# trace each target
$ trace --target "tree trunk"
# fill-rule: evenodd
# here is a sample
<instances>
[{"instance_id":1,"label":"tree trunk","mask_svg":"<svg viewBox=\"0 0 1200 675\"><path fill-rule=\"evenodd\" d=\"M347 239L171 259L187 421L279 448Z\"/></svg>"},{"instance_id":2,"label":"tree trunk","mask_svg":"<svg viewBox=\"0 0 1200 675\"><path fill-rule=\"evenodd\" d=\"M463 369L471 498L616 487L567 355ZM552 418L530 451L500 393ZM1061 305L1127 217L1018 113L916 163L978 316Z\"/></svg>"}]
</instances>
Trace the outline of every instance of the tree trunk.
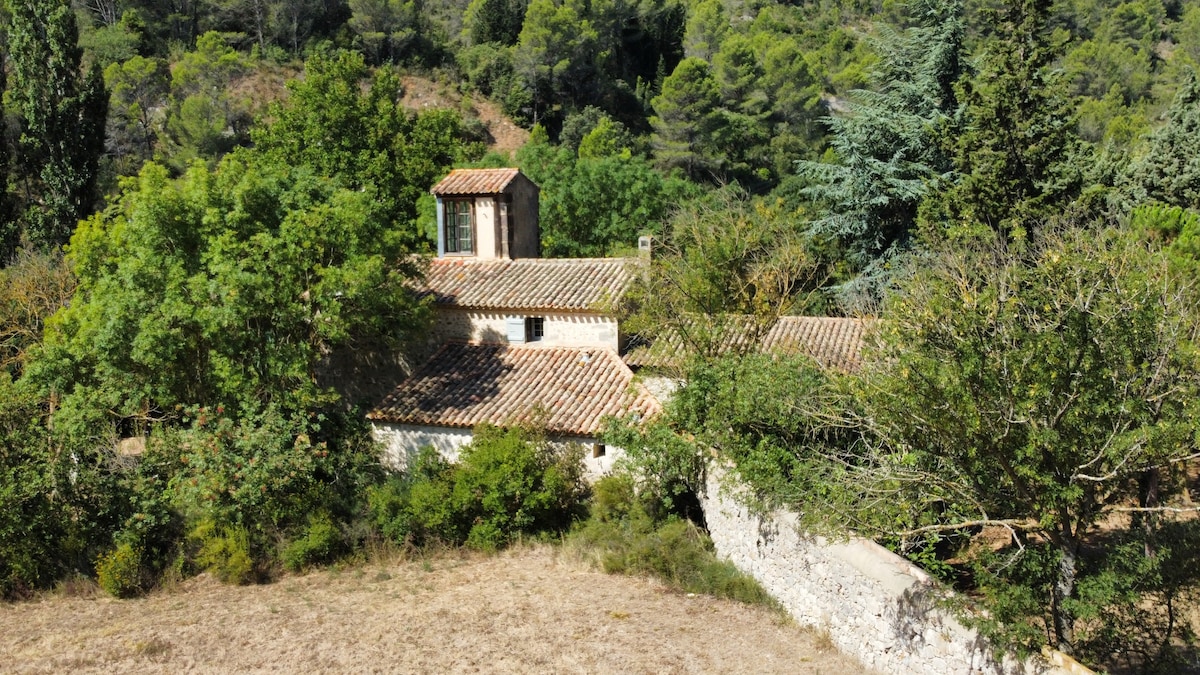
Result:
<instances>
[{"instance_id":1,"label":"tree trunk","mask_svg":"<svg viewBox=\"0 0 1200 675\"><path fill-rule=\"evenodd\" d=\"M1076 583L1077 563L1079 544L1073 537L1068 537L1059 547L1061 556L1052 595L1052 617L1058 650L1069 655L1073 654L1074 630L1074 617L1072 612L1064 607L1064 601L1073 597Z\"/></svg>"}]
</instances>

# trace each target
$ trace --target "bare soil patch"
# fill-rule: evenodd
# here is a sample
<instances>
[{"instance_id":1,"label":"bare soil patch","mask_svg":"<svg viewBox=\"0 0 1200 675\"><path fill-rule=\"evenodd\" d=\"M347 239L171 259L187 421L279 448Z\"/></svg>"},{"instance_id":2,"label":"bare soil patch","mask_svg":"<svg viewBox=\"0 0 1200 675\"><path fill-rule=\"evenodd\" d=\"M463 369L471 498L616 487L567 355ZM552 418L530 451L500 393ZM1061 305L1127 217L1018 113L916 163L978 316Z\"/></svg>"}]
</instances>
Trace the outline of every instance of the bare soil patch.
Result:
<instances>
[{"instance_id":1,"label":"bare soil patch","mask_svg":"<svg viewBox=\"0 0 1200 675\"><path fill-rule=\"evenodd\" d=\"M418 111L429 108L450 108L475 115L486 128L491 139L488 145L488 150L511 155L528 141L530 133L507 118L497 104L477 94L471 95L467 106L462 105L464 96L451 87L420 76L406 75L400 79L405 92L400 102L404 107Z\"/></svg>"},{"instance_id":2,"label":"bare soil patch","mask_svg":"<svg viewBox=\"0 0 1200 675\"><path fill-rule=\"evenodd\" d=\"M427 561L374 563L344 570L322 571L258 587L226 587L206 575L138 600L49 596L36 601L0 606L0 671L22 673L95 672L537 672L574 673L862 673L863 666L833 650L826 638L795 626L769 610L717 599L676 594L649 580L605 575L549 547L535 547L493 556L447 556Z\"/></svg>"}]
</instances>

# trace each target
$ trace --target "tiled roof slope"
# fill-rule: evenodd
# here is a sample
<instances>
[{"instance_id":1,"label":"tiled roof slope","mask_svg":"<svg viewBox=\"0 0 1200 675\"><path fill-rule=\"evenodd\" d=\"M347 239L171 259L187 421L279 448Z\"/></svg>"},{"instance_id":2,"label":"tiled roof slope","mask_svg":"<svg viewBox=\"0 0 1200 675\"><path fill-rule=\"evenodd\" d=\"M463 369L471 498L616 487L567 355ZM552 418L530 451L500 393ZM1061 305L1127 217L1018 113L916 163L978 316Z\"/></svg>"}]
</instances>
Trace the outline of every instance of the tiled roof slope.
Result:
<instances>
[{"instance_id":1,"label":"tiled roof slope","mask_svg":"<svg viewBox=\"0 0 1200 675\"><path fill-rule=\"evenodd\" d=\"M455 169L431 189L432 194L445 196L456 195L481 195L501 193L520 172L515 168L502 168L500 169Z\"/></svg>"},{"instance_id":2,"label":"tiled roof slope","mask_svg":"<svg viewBox=\"0 0 1200 675\"><path fill-rule=\"evenodd\" d=\"M861 319L825 317L788 316L781 317L768 332L762 341L762 349L767 352L793 354L807 354L826 367L832 367L848 371L857 368L861 359L864 323Z\"/></svg>"},{"instance_id":3,"label":"tiled roof slope","mask_svg":"<svg viewBox=\"0 0 1200 675\"><path fill-rule=\"evenodd\" d=\"M633 384L633 373L612 350L599 349L518 347L449 343L440 350L386 398L378 408L367 415L371 420L404 424L469 428L481 423L504 425L525 421L538 406L549 416L545 420L547 432L568 435L593 436L600 431L602 418L636 413L646 417L661 410L657 400L640 385Z\"/></svg>"},{"instance_id":4,"label":"tiled roof slope","mask_svg":"<svg viewBox=\"0 0 1200 675\"><path fill-rule=\"evenodd\" d=\"M629 260L617 258L573 259L460 260L443 258L432 261L422 290L433 295L438 304L479 309L553 310L571 311L590 310L620 297L629 281Z\"/></svg>"},{"instance_id":5,"label":"tiled roof slope","mask_svg":"<svg viewBox=\"0 0 1200 675\"><path fill-rule=\"evenodd\" d=\"M767 331L758 346L761 351L786 355L807 354L823 366L848 371L856 369L860 363L865 322L861 319L805 316L785 316L778 319ZM672 364L682 348L678 340L667 337L650 345L633 349L625 357L626 364L636 367L662 367ZM723 347L731 350L744 344L743 332L731 331Z\"/></svg>"}]
</instances>

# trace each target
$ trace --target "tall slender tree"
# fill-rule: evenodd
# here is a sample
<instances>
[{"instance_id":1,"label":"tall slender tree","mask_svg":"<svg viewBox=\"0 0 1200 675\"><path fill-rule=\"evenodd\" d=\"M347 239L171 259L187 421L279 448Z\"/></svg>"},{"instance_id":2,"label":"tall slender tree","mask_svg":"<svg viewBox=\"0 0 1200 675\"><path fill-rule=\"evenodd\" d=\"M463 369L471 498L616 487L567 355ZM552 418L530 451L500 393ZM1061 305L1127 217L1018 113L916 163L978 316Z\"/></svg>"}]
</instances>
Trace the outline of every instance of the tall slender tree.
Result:
<instances>
[{"instance_id":1,"label":"tall slender tree","mask_svg":"<svg viewBox=\"0 0 1200 675\"><path fill-rule=\"evenodd\" d=\"M908 243L915 228L918 206L927 193L930 180L951 170L950 156L938 146L937 128L951 118L959 103L953 87L965 70L963 6L961 0L917 0L908 7L917 24L903 32L886 30L875 46L881 57L873 76L876 88L853 92L848 111L827 118L837 162L799 161L798 173L811 182L806 192L826 209L811 225L813 233L835 239L844 250L852 271L864 273L844 290L873 286L885 267L879 264Z\"/></svg>"},{"instance_id":2,"label":"tall slender tree","mask_svg":"<svg viewBox=\"0 0 1200 675\"><path fill-rule=\"evenodd\" d=\"M1085 149L1078 134L1076 116L1061 75L1051 68L1060 51L1052 41L1048 24L1051 0L1007 0L984 15L990 33L977 76L962 82L960 97L965 109L958 124L945 127L941 142L953 158L955 173L951 185L926 204L925 219L934 231L948 226L987 227L1016 242L1035 237L1044 223L1061 216L1082 192L1083 176L1079 162Z\"/></svg>"},{"instance_id":3,"label":"tall slender tree","mask_svg":"<svg viewBox=\"0 0 1200 675\"><path fill-rule=\"evenodd\" d=\"M0 266L4 266L11 260L20 242L20 228L13 212L9 184L10 149L6 142L0 142ZM4 92L7 83L2 60L0 58L0 119L4 119L5 113L3 104Z\"/></svg>"},{"instance_id":4,"label":"tall slender tree","mask_svg":"<svg viewBox=\"0 0 1200 675\"><path fill-rule=\"evenodd\" d=\"M12 15L8 38L12 79L10 98L21 124L18 164L24 174L23 197L25 201L23 223L27 240L37 248L53 248L66 243L80 218L86 217L96 204L98 163L103 149L108 96L99 66L94 64L85 76L81 70L81 56L75 14L66 0L28 0L10 4Z\"/></svg>"}]
</instances>

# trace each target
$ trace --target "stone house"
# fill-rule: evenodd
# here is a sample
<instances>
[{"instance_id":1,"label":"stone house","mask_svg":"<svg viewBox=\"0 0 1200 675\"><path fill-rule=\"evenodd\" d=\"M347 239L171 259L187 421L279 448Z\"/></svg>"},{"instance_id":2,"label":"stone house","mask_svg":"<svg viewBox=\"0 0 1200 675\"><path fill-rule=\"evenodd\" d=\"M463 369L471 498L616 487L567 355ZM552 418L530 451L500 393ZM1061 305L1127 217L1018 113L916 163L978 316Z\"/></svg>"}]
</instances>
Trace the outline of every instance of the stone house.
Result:
<instances>
[{"instance_id":1,"label":"stone house","mask_svg":"<svg viewBox=\"0 0 1200 675\"><path fill-rule=\"evenodd\" d=\"M587 473L596 477L609 469L619 452L597 440L604 420L608 416L641 418L657 413L661 408L621 358L622 338L613 305L628 284L637 262L625 259L544 259L538 258L537 187L516 169L455 170L432 189L438 203L438 253L418 291L432 298L435 312L427 359L368 415L376 437L385 446L385 463L401 468L419 448L430 445L452 460L471 437L471 428L484 422L504 427L537 418L554 440L584 444Z\"/></svg>"},{"instance_id":2,"label":"stone house","mask_svg":"<svg viewBox=\"0 0 1200 675\"><path fill-rule=\"evenodd\" d=\"M661 411L660 401L674 388L662 378L648 375L679 353L679 346L665 340L627 352L615 307L645 258L543 259L538 257L537 187L516 169L454 170L431 190L438 201L438 251L418 292L431 297L436 313L425 360L368 415L376 438L385 446L385 463L399 469L423 446L432 446L451 460L471 439L473 426L486 423L504 427L538 418L553 439L584 444L587 474L597 477L610 469L621 449L604 447L598 437L606 417L646 418ZM862 324L856 320L819 317L784 317L766 331L759 348L786 353L806 353L826 367L854 368L862 340Z\"/></svg>"}]
</instances>

